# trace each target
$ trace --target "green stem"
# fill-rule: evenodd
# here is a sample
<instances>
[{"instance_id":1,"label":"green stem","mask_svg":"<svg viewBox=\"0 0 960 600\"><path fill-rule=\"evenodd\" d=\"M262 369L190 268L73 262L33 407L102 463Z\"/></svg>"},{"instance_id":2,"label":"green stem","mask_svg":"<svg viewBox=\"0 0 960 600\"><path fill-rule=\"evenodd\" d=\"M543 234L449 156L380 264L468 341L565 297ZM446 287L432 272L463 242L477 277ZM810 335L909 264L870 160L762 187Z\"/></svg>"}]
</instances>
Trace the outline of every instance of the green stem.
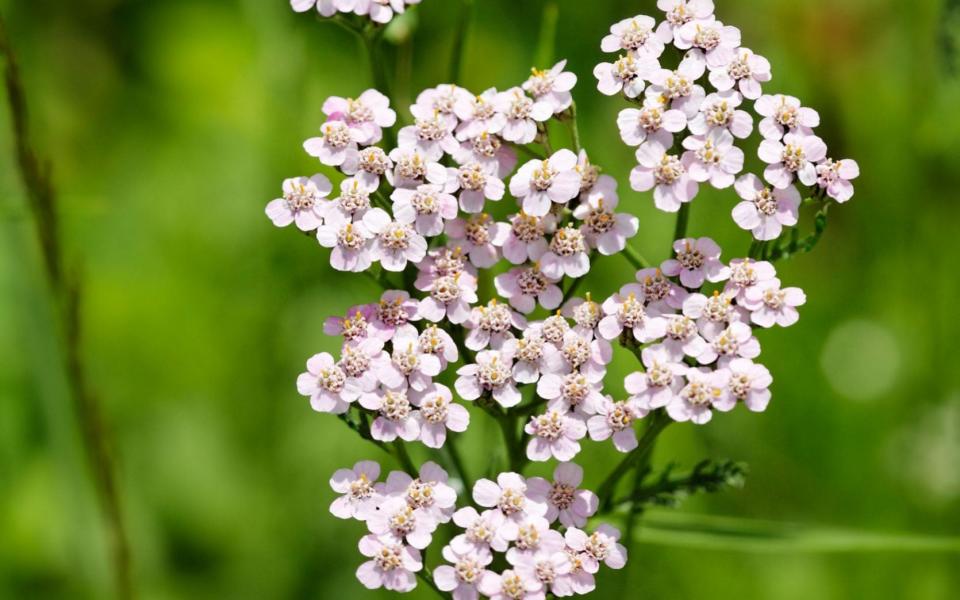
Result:
<instances>
[{"instance_id":1,"label":"green stem","mask_svg":"<svg viewBox=\"0 0 960 600\"><path fill-rule=\"evenodd\" d=\"M449 594L439 589L434 580L432 570L424 564L422 570L417 572L416 575L419 579L434 591L442 598L449 598Z\"/></svg>"},{"instance_id":2,"label":"green stem","mask_svg":"<svg viewBox=\"0 0 960 600\"><path fill-rule=\"evenodd\" d=\"M553 61L559 11L557 0L548 0L544 5L541 21L541 25L536 55L534 61L536 65L546 67Z\"/></svg>"},{"instance_id":3,"label":"green stem","mask_svg":"<svg viewBox=\"0 0 960 600\"><path fill-rule=\"evenodd\" d=\"M617 484L632 468L646 460L648 454L652 452L656 439L665 428L670 424L671 420L662 409L651 413L651 419L637 447L621 461L604 481L598 489L598 494L603 504L603 512L609 510L613 503L613 493Z\"/></svg>"},{"instance_id":4,"label":"green stem","mask_svg":"<svg viewBox=\"0 0 960 600\"><path fill-rule=\"evenodd\" d=\"M691 203L683 203L678 211L676 223L674 232L673 241L679 240L685 238L688 226Z\"/></svg>"},{"instance_id":5,"label":"green stem","mask_svg":"<svg viewBox=\"0 0 960 600\"><path fill-rule=\"evenodd\" d=\"M411 459L402 441L396 439L393 443L394 452L398 460L406 472L412 476L417 477L418 470Z\"/></svg>"},{"instance_id":6,"label":"green stem","mask_svg":"<svg viewBox=\"0 0 960 600\"><path fill-rule=\"evenodd\" d=\"M448 436L445 446L447 454L449 455L450 461L459 478L463 481L464 488L469 493L473 486L472 480L470 478L465 467L454 436Z\"/></svg>"},{"instance_id":7,"label":"green stem","mask_svg":"<svg viewBox=\"0 0 960 600\"><path fill-rule=\"evenodd\" d=\"M473 10L474 0L463 0L452 52L449 70L449 76L448 81L452 84L462 84L461 79L462 74L466 43L473 14Z\"/></svg>"},{"instance_id":8,"label":"green stem","mask_svg":"<svg viewBox=\"0 0 960 600\"><path fill-rule=\"evenodd\" d=\"M650 264L647 260L628 243L620 254L625 258L638 270L649 268Z\"/></svg>"},{"instance_id":9,"label":"green stem","mask_svg":"<svg viewBox=\"0 0 960 600\"><path fill-rule=\"evenodd\" d=\"M581 146L579 129L577 116L576 103L573 102L568 110L568 114L565 118L569 126L574 152L579 154L581 150Z\"/></svg>"}]
</instances>

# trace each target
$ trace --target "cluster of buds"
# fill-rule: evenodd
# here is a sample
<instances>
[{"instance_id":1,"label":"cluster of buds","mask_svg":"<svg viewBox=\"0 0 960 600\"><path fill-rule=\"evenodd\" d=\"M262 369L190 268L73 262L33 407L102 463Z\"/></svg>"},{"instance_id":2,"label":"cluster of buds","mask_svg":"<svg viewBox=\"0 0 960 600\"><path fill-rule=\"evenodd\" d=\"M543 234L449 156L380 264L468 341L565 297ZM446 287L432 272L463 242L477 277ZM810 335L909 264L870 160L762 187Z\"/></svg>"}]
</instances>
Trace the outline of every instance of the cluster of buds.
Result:
<instances>
[{"instance_id":1,"label":"cluster of buds","mask_svg":"<svg viewBox=\"0 0 960 600\"><path fill-rule=\"evenodd\" d=\"M617 122L623 142L636 148L638 164L629 176L632 190L651 193L657 209L686 213L702 182L739 194L732 218L756 239L747 257L721 260L721 249L710 237L680 237L658 267L646 264L627 243L640 230L635 210L623 210L616 180L593 165L580 145L572 94L577 78L562 61L506 90L488 89L478 94L448 83L421 92L409 110L415 120L393 132L398 119L388 97L372 88L356 98L329 97L320 136L305 140L304 151L341 173L335 186L324 174L288 179L265 212L275 225L314 234L337 271L365 272L385 289L378 301L355 306L325 323L325 334L341 337L340 351L313 355L296 383L315 411L338 415L378 445L418 441L432 450L442 448L470 426L469 402L517 435L507 451L511 469L472 486L475 507L456 507L458 485L471 486L458 464L454 480L436 463L392 474L378 484L379 466L365 461L335 474L330 484L342 495L330 508L337 517L363 520L370 531L359 544L368 561L356 573L366 587L410 591L420 576L455 598L531 599L589 593L600 564L619 569L627 560L616 529L603 524L590 535L582 531L601 506L596 495L580 488L583 471L573 463L583 440L611 441L619 453L638 451L637 422L686 421L701 425L741 404L754 413L767 409L772 374L756 360L761 353L755 330L794 325L807 298L799 288L782 286L771 256L753 250L777 243L789 227L795 239L801 206L849 201L858 169L854 160L829 160L824 142L813 133L820 116L793 97L762 93L771 78L769 62L740 45L740 31L715 20L711 0L659 0L663 21L640 15L613 25L600 47L621 56L595 67L599 90L638 105L621 111ZM595 260L624 256L637 267L634 279L605 299L575 293ZM295 2L297 10L355 10L379 21L372 8L401 11L404 2L335 0ZM639 367L624 380L625 396L617 399L604 388L616 344L635 354ZM742 173L745 153L734 144L754 133L754 117L741 108L749 99L760 118L758 156L769 164L761 177ZM441 553L446 562L427 575L421 556L437 529L451 521L462 530ZM553 482L520 474L525 462L559 460ZM554 148L550 124L567 126L571 148ZM495 553L504 553L508 569L492 570ZM676 55L676 69L661 66L669 52ZM714 90L709 93L699 84L704 75Z\"/></svg>"}]
</instances>

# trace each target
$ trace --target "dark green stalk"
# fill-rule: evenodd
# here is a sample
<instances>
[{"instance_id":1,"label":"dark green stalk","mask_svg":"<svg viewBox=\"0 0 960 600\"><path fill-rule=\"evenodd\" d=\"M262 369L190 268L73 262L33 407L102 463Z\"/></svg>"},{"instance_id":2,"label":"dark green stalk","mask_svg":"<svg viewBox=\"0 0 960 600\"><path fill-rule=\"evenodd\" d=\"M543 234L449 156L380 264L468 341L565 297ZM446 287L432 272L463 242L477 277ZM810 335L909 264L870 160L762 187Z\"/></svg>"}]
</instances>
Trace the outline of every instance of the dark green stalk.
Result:
<instances>
[{"instance_id":1,"label":"dark green stalk","mask_svg":"<svg viewBox=\"0 0 960 600\"><path fill-rule=\"evenodd\" d=\"M463 85L461 81L466 44L473 14L473 10L474 0L462 0L461 12L457 27L449 69L449 76L448 81L452 84Z\"/></svg>"},{"instance_id":2,"label":"dark green stalk","mask_svg":"<svg viewBox=\"0 0 960 600\"><path fill-rule=\"evenodd\" d=\"M621 461L604 481L598 489L598 495L601 499L604 512L610 509L613 503L612 495L618 482L633 468L644 461L652 450L659 435L669 424L671 420L662 409L650 414L650 421L637 447Z\"/></svg>"},{"instance_id":3,"label":"dark green stalk","mask_svg":"<svg viewBox=\"0 0 960 600\"><path fill-rule=\"evenodd\" d=\"M453 435L448 437L444 446L455 471L463 483L464 489L468 491L472 489L473 483L469 476L464 464L455 440Z\"/></svg>"},{"instance_id":4,"label":"dark green stalk","mask_svg":"<svg viewBox=\"0 0 960 600\"><path fill-rule=\"evenodd\" d=\"M682 204L678 212L673 239L672 241L680 240L686 237L689 219L690 209L691 203L687 202Z\"/></svg>"},{"instance_id":5,"label":"dark green stalk","mask_svg":"<svg viewBox=\"0 0 960 600\"><path fill-rule=\"evenodd\" d=\"M649 267L651 264L628 243L621 253L636 269L641 270Z\"/></svg>"}]
</instances>

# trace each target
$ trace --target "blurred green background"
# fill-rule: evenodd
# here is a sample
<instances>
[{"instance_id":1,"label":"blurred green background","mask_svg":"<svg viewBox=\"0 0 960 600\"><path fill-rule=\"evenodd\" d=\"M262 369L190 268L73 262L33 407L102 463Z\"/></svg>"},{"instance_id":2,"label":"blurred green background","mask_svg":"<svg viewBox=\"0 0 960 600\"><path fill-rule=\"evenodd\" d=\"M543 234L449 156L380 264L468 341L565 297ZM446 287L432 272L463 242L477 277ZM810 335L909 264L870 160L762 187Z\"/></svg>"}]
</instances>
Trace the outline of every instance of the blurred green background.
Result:
<instances>
[{"instance_id":1,"label":"blurred green background","mask_svg":"<svg viewBox=\"0 0 960 600\"><path fill-rule=\"evenodd\" d=\"M37 145L53 163L70 256L84 263L87 369L103 404L119 458L119 474L133 546L136 584L142 598L386 598L389 594L364 591L353 579L362 524L335 520L327 512L329 474L364 457L384 458L331 417L312 413L293 385L306 357L336 344L322 335L322 318L379 294L364 277L334 274L317 244L271 226L262 211L285 177L314 173L317 166L299 147L322 123L321 102L328 94L355 95L370 85L366 62L347 32L291 11L285 0L0 0L22 67ZM960 378L957 316L960 215L960 61L957 56L960 6L935 0L718 0L718 16L743 30L745 44L772 60L776 91L798 95L824 117L821 132L835 157L856 157L862 169L854 201L831 213L830 227L817 251L780 266L781 275L810 295L798 327L762 333L764 360L775 376L774 401L763 416L739 410L700 428L679 425L665 432L655 460L689 465L706 456L742 459L752 467L745 489L687 501L680 514L744 517L879 534L956 535L960 529ZM15 163L4 98L0 144L0 598L111 598L105 536L65 388L41 264ZM822 545L726 542L712 544L641 532L625 572L601 574L596 598L946 599L960 597L960 555L859 548L824 553ZM601 59L598 42L612 22L636 13L655 14L654 0L561 0L556 56L567 57L581 81L576 91L582 136L594 162L622 181L622 202L642 218L636 245L651 260L665 258L673 219L653 210L651 198L625 189L632 156L616 137L615 118L623 103L596 94L591 69ZM473 91L521 83L535 57L542 1L478 0L463 79ZM388 50L402 79L400 99L445 80L458 2L423 0L413 41ZM690 234L714 236L731 256L745 253L750 239L728 218L735 197L705 193L694 203ZM462 446L475 473L484 466L497 433L479 413ZM601 260L587 287L602 295L633 274L617 257ZM588 444L579 461L595 485L616 456L610 445Z\"/></svg>"}]
</instances>

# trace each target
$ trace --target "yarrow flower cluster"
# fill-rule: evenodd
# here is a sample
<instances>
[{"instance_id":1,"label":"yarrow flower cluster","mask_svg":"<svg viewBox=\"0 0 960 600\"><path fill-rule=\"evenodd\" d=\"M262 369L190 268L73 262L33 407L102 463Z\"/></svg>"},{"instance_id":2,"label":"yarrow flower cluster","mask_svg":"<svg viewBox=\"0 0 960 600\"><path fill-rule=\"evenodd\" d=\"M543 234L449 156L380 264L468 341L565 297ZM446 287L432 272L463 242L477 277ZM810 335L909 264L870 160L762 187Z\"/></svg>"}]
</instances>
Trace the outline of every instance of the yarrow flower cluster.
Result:
<instances>
[{"instance_id":1,"label":"yarrow flower cluster","mask_svg":"<svg viewBox=\"0 0 960 600\"><path fill-rule=\"evenodd\" d=\"M639 447L638 422L654 437L670 421L704 425L719 411L767 409L773 377L759 361L758 331L795 324L806 298L801 289L781 283L774 262L797 248L799 212L805 204L819 204L817 238L828 203L849 201L858 169L854 160L830 160L824 142L813 133L820 116L791 96L763 94L771 78L769 62L742 46L740 31L715 19L711 0L659 0L663 21L641 15L613 24L600 49L619 56L595 68L600 93L625 96L632 104L616 120L622 141L636 149L637 165L628 176L633 191L650 192L658 210L682 213L669 258L651 267L628 244L639 231L636 205L619 197L617 180L599 169L580 146L572 91L578 79L561 61L504 90L469 91L451 83L424 90L409 109L412 121L401 125L389 98L373 88L354 98L332 97L323 102L320 135L303 142L305 152L339 173L335 183L322 174L287 179L265 213L274 224L314 235L337 271L364 272L384 288L379 299L326 319L324 333L340 338L339 351L311 356L296 385L315 411L337 415L363 437L398 455L405 468L379 482L380 466L367 460L335 473L330 484L339 495L329 509L336 517L367 523L358 549L368 559L356 573L364 586L406 592L426 577L422 554L440 527L459 527L432 573L431 585L455 598L537 599L590 593L601 562L617 570L627 561L617 530L605 524L588 534L583 528L611 501L582 488L583 472L573 461L586 441L611 442L630 467ZM733 220L755 238L748 256L727 260L712 238L686 236L686 214L702 183L737 194ZM454 436L466 431L478 411L500 422L507 448L507 466L498 476L471 484L458 459ZM605 299L575 292L597 260L623 255L637 268L634 278ZM294 9L367 14L377 22L405 8L401 0L293 0ZM625 378L621 397L605 390L616 345L636 355L637 369ZM402 442L444 450L454 474L429 461L415 473ZM745 154L739 145L755 133L751 105L758 117L759 157L769 165L761 175L743 173ZM526 462L559 461L551 481L521 474ZM553 147L550 123L571 127L572 148ZM471 489L476 507L457 507L457 489ZM599 491L611 493L623 471L615 470Z\"/></svg>"},{"instance_id":2,"label":"yarrow flower cluster","mask_svg":"<svg viewBox=\"0 0 960 600\"><path fill-rule=\"evenodd\" d=\"M421 0L290 0L291 7L297 12L306 12L315 9L322 17L331 17L339 13L360 15L368 18L376 23L384 24L389 22L398 14L403 14L408 6L419 4Z\"/></svg>"}]
</instances>

